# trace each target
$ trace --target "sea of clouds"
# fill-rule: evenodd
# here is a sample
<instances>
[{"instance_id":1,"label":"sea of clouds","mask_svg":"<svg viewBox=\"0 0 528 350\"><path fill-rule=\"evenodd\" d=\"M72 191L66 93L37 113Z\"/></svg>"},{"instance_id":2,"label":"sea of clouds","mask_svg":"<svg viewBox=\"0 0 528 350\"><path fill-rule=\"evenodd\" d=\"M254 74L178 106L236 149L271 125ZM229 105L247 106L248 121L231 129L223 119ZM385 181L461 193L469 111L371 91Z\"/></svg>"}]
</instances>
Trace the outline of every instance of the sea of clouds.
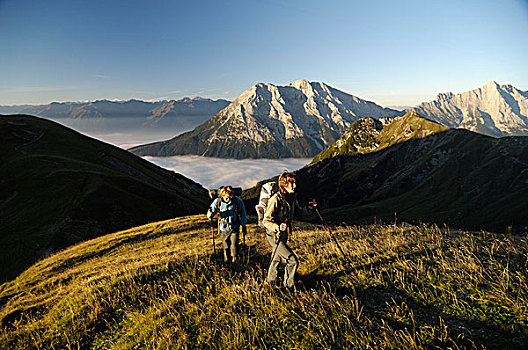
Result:
<instances>
[{"instance_id":1,"label":"sea of clouds","mask_svg":"<svg viewBox=\"0 0 528 350\"><path fill-rule=\"evenodd\" d=\"M149 132L145 131L139 132L126 130L122 130L109 132L83 132L90 136L119 147L126 150L135 146L146 144L153 142L168 140L181 133L181 130L174 130L169 129L160 131L158 130Z\"/></svg>"},{"instance_id":2,"label":"sea of clouds","mask_svg":"<svg viewBox=\"0 0 528 350\"><path fill-rule=\"evenodd\" d=\"M293 171L301 168L309 163L313 159L307 158L273 159L249 159L241 160L194 156L184 156L158 157L146 156L145 159L157 165L181 174L209 189L214 189L224 185L231 185L246 189L256 185L258 181L264 180L277 175L285 171ZM125 149L142 144L169 139L187 130L183 129L179 130L174 129L158 130L150 132L143 130L139 131L132 129L128 130L124 127L119 130L114 130L103 132L85 131L84 133L90 136Z\"/></svg>"},{"instance_id":3,"label":"sea of clouds","mask_svg":"<svg viewBox=\"0 0 528 350\"><path fill-rule=\"evenodd\" d=\"M312 160L311 158L269 159L246 159L242 160L214 158L210 157L190 156L154 157L146 156L145 159L164 168L172 170L185 176L199 183L206 188L210 189L214 189L224 185L230 185L246 189L256 185L258 181L264 180L279 174L285 171L293 171L301 168Z\"/></svg>"}]
</instances>

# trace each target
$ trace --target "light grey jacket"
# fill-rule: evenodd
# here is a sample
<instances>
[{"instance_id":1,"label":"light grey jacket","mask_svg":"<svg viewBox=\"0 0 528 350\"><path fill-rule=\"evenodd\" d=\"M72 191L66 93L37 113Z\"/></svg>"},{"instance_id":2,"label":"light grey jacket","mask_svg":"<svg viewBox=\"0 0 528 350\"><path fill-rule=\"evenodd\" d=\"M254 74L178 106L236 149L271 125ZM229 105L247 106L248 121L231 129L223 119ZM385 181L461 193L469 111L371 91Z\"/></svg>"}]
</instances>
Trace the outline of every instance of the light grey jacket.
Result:
<instances>
[{"instance_id":1,"label":"light grey jacket","mask_svg":"<svg viewBox=\"0 0 528 350\"><path fill-rule=\"evenodd\" d=\"M288 231L292 230L291 229L291 225L292 219L294 212L294 208L295 198L293 195L291 201L286 200L286 195L279 191L272 196L269 200L264 216L263 220L263 224L266 228L269 231L276 234L279 232L279 228L281 223L286 223L288 227Z\"/></svg>"}]
</instances>

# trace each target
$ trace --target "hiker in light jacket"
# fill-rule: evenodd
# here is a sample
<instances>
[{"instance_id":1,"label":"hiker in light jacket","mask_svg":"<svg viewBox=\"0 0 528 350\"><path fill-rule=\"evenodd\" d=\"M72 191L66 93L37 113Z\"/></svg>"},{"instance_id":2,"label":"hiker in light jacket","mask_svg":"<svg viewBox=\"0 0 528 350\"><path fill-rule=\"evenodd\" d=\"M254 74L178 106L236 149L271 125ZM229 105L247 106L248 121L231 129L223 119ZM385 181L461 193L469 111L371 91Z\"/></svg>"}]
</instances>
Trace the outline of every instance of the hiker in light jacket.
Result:
<instances>
[{"instance_id":1,"label":"hiker in light jacket","mask_svg":"<svg viewBox=\"0 0 528 350\"><path fill-rule=\"evenodd\" d=\"M279 262L283 259L286 264L284 276L284 286L288 288L294 288L294 278L298 265L298 259L287 243L292 227L291 223L296 201L295 194L297 177L292 173L285 172L278 178L279 191L269 199L264 216L263 223L267 232L267 239L272 248L272 260L268 269L267 282L271 283L275 281L277 277Z\"/></svg>"},{"instance_id":2,"label":"hiker in light jacket","mask_svg":"<svg viewBox=\"0 0 528 350\"><path fill-rule=\"evenodd\" d=\"M219 189L218 197L212 203L207 213L208 219L212 220L215 214L219 212L219 228L222 240L224 253L224 261L229 262L235 262L237 258L239 249L239 237L240 225L245 226L247 222L245 206L243 202L239 197L234 195L234 189L230 186L225 186Z\"/></svg>"}]
</instances>

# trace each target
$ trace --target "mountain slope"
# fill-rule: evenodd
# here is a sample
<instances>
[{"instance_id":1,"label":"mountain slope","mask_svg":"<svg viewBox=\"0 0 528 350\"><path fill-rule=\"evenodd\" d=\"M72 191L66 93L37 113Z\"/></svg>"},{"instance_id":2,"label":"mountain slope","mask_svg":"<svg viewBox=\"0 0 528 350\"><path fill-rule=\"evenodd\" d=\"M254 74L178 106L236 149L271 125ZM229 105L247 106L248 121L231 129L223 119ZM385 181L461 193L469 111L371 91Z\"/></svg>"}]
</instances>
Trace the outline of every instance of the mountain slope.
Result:
<instances>
[{"instance_id":1,"label":"mountain slope","mask_svg":"<svg viewBox=\"0 0 528 350\"><path fill-rule=\"evenodd\" d=\"M165 218L201 212L206 209L208 202L204 188L180 175L160 168L128 152L82 135L51 121L24 115L0 116L0 136L2 140L0 158L2 165L0 172L0 220L2 228L0 235L0 267L0 280L11 278L37 259L77 242L122 228Z\"/></svg>"},{"instance_id":2,"label":"mountain slope","mask_svg":"<svg viewBox=\"0 0 528 350\"><path fill-rule=\"evenodd\" d=\"M491 136L528 136L528 91L521 91L510 85L500 85L493 81L480 88L460 94L444 93L439 94L432 102L423 103L411 109L421 115L453 128L463 128Z\"/></svg>"},{"instance_id":3,"label":"mountain slope","mask_svg":"<svg viewBox=\"0 0 528 350\"><path fill-rule=\"evenodd\" d=\"M300 259L297 293L262 285L272 252L261 229L249 223L247 240L251 254L249 262L226 267L219 255L211 256L212 248L208 219L201 215L172 219L106 235L71 247L30 267L15 280L0 286L0 349L53 348L106 349L273 349L524 349L528 341L526 252L528 245L525 237L443 230L423 225L409 228L376 225L348 227L332 227L334 237L352 261L345 264L334 242L321 227L294 222L295 237L290 244Z\"/></svg>"},{"instance_id":4,"label":"mountain slope","mask_svg":"<svg viewBox=\"0 0 528 350\"><path fill-rule=\"evenodd\" d=\"M140 155L165 156L187 154L228 158L268 158L307 157L314 156L333 142L346 130L351 123L361 117L368 116L377 118L401 115L398 111L387 109L332 88L322 83L300 80L285 86L277 86L270 84L257 84L243 93L227 107L216 114L213 118L191 131L167 141L138 146L131 149L133 153Z\"/></svg>"},{"instance_id":5,"label":"mountain slope","mask_svg":"<svg viewBox=\"0 0 528 350\"><path fill-rule=\"evenodd\" d=\"M326 159L298 171L300 192L318 199L324 208L333 208L326 214L338 220L364 222L379 218L389 221L402 220L415 222L420 221L442 223L457 227L503 231L510 227L518 231L526 230L528 225L526 217L526 199L528 195L528 137L512 137L495 139L465 130L453 129L422 138L413 139L373 153L353 156L340 156Z\"/></svg>"},{"instance_id":6,"label":"mountain slope","mask_svg":"<svg viewBox=\"0 0 528 350\"><path fill-rule=\"evenodd\" d=\"M435 133L448 130L449 128L445 126L425 119L413 112L400 117L394 118L383 118L379 121L369 117L360 119L353 123L349 129L335 142L315 157L311 163L314 164L324 159L344 155L349 156L370 153L384 149L393 145L399 143L413 139L426 137Z\"/></svg>"},{"instance_id":7,"label":"mountain slope","mask_svg":"<svg viewBox=\"0 0 528 350\"><path fill-rule=\"evenodd\" d=\"M406 116L385 121L385 125L370 118L361 119L355 122L336 143L315 157L311 164L297 171L299 199L303 204L314 197L320 204L326 218L337 222L364 223L379 219L389 222L397 221L444 223L454 227L503 231L509 227L516 231L528 231L526 204L528 196L528 137L508 137L497 139L461 129L451 129L419 117L414 113ZM244 194L250 209L258 196L258 187L247 190Z\"/></svg>"}]
</instances>

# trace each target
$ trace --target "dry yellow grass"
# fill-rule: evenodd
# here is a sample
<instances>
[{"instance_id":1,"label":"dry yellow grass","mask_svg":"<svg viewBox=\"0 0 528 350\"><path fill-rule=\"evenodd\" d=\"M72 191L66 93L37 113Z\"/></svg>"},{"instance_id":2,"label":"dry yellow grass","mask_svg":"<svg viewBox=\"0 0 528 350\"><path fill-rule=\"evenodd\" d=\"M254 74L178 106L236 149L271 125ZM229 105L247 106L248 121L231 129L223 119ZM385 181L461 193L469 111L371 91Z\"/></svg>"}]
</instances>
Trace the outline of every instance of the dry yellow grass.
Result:
<instances>
[{"instance_id":1,"label":"dry yellow grass","mask_svg":"<svg viewBox=\"0 0 528 350\"><path fill-rule=\"evenodd\" d=\"M220 255L212 257L211 229L204 215L198 215L159 222L108 235L71 247L35 264L16 279L0 286L1 319L0 348L89 348L114 349L217 348L221 349L260 348L306 349L315 348L412 348L524 348L528 343L528 297L527 276L528 246L526 238L486 233L451 232L446 228L427 226L405 228L379 225L333 227L334 234L349 260L345 262L336 244L321 226L297 223L291 246L300 258L298 293L263 285L270 252L261 229L252 224L248 225L249 262L228 266L220 262ZM218 252L221 239L216 238Z\"/></svg>"}]
</instances>

